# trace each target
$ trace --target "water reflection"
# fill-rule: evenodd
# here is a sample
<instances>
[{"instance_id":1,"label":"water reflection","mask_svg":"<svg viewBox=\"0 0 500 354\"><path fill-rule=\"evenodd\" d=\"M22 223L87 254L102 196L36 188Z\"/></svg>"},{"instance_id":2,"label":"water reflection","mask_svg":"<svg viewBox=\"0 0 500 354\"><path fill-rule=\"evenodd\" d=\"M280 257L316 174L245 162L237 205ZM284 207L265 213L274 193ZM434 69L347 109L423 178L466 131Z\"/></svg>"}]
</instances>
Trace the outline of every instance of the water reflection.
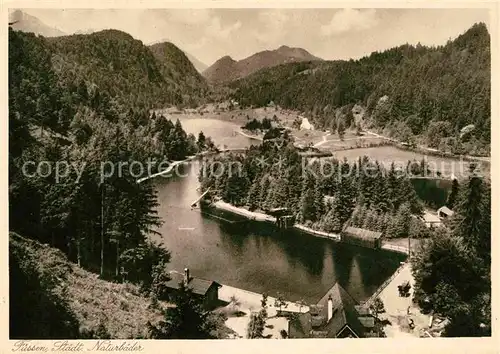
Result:
<instances>
[{"instance_id":1,"label":"water reflection","mask_svg":"<svg viewBox=\"0 0 500 354\"><path fill-rule=\"evenodd\" d=\"M189 267L194 276L216 280L222 283L257 292L266 292L273 297L279 292L289 299L316 302L337 280L350 293L360 301L370 296L375 290L397 267L402 257L384 252L367 250L362 248L342 244L292 231L280 232L272 227L247 222L231 224L203 214L198 210L192 210L190 205L199 196L198 187L197 170L183 165L180 172L189 172L186 177L159 178L155 181L160 204L157 211L165 222L159 229L160 237L171 252L172 258L169 268L181 271L185 267ZM226 126L218 130L224 131L235 128ZM230 124L216 120L214 124Z\"/></svg>"}]
</instances>

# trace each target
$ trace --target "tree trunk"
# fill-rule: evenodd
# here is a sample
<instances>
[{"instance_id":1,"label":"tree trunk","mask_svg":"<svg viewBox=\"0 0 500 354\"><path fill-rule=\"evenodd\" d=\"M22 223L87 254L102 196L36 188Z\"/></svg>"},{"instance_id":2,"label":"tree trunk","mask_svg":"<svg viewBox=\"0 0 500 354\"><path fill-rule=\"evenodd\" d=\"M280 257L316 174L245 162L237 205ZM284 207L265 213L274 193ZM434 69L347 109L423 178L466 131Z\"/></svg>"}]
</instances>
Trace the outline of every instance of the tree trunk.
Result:
<instances>
[{"instance_id":1,"label":"tree trunk","mask_svg":"<svg viewBox=\"0 0 500 354\"><path fill-rule=\"evenodd\" d=\"M80 268L81 266L81 253L80 236L78 232L77 241L77 263Z\"/></svg>"},{"instance_id":2,"label":"tree trunk","mask_svg":"<svg viewBox=\"0 0 500 354\"><path fill-rule=\"evenodd\" d=\"M101 260L100 269L100 275L102 278L104 271L104 184L102 184L101 187L101 246L101 252L100 256Z\"/></svg>"},{"instance_id":3,"label":"tree trunk","mask_svg":"<svg viewBox=\"0 0 500 354\"><path fill-rule=\"evenodd\" d=\"M117 278L119 274L119 254L120 256L119 249L119 240L115 241L117 242L116 253L116 267L115 274Z\"/></svg>"}]
</instances>

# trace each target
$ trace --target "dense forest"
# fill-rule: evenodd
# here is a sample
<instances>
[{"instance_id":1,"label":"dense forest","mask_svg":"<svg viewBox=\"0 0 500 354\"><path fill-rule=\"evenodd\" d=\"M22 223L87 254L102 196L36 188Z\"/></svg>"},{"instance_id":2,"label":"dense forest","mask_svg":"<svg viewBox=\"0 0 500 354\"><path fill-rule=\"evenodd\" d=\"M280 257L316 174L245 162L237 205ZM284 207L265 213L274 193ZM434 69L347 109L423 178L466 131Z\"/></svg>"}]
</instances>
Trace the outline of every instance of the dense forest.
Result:
<instances>
[{"instance_id":1,"label":"dense forest","mask_svg":"<svg viewBox=\"0 0 500 354\"><path fill-rule=\"evenodd\" d=\"M444 317L449 321L445 329L444 336L476 337L483 336L491 336L491 186L480 177L473 175L460 188L456 185L451 189L457 192L454 200L450 201L454 206L455 213L450 221L450 228L438 228L427 243L423 244L420 250L416 252L412 260L412 269L415 279L415 291L414 298L424 311L431 311Z\"/></svg>"},{"instance_id":2,"label":"dense forest","mask_svg":"<svg viewBox=\"0 0 500 354\"><path fill-rule=\"evenodd\" d=\"M124 279L141 285L146 294L161 296L161 285L166 276L165 264L170 260L169 251L151 241L149 236L162 222L156 214L157 197L152 185L148 182L137 184L137 178L147 174L146 166L158 167L158 162L182 159L206 148L211 141L202 134L198 137L186 134L179 121L173 123L162 116L150 115L148 110L133 108L121 91L110 91L114 96L103 90L87 77L68 81L69 73L54 68L52 47L44 37L9 30L9 228L21 235L58 248L81 267L99 273L101 277L120 281ZM14 257L11 264L14 276L29 276L31 264L24 264L22 258ZM11 300L21 299L23 295L14 292L20 289L14 285L11 289ZM119 170L118 163L127 166ZM14 311L21 307L13 304ZM59 166L59 176L54 170ZM132 161L138 168L132 169Z\"/></svg>"},{"instance_id":3,"label":"dense forest","mask_svg":"<svg viewBox=\"0 0 500 354\"><path fill-rule=\"evenodd\" d=\"M86 35L75 35L44 39L44 43L52 55L53 68L61 80L67 83L83 81L90 82L100 90L107 93L124 104L128 104L138 108L162 108L166 105L171 104L182 106L196 106L203 102L209 91L208 85L196 70L183 52L172 44L167 42L148 47L125 32L114 30L106 30Z\"/></svg>"},{"instance_id":4,"label":"dense forest","mask_svg":"<svg viewBox=\"0 0 500 354\"><path fill-rule=\"evenodd\" d=\"M210 158L202 167L200 178L203 190L211 187L210 193L233 205L246 207L250 210L266 210L283 207L289 208L294 215L297 221L313 228L329 232L339 232L347 223L385 232L387 237L424 237L429 233L418 216L423 212L423 206L407 176L392 166L388 171L380 164L365 157L353 164L333 158L318 160L304 167L303 159L285 131L281 138L267 139L259 146L252 146L245 155L233 154ZM416 174L420 168L420 163L415 162L407 166Z\"/></svg>"},{"instance_id":5,"label":"dense forest","mask_svg":"<svg viewBox=\"0 0 500 354\"><path fill-rule=\"evenodd\" d=\"M491 118L490 103L490 37L485 24L480 23L475 25L463 34L442 46L433 47L404 45L381 52L375 52L358 60L341 61L292 63L262 70L229 85L234 90L231 96L244 106L265 106L271 101L285 108L300 110L311 116L316 127L337 131L339 125L354 127L353 107L364 114L364 128L372 128L404 141L421 143L441 150L457 154L490 155L490 122ZM471 124L476 128L466 134L460 134L462 129Z\"/></svg>"}]
</instances>

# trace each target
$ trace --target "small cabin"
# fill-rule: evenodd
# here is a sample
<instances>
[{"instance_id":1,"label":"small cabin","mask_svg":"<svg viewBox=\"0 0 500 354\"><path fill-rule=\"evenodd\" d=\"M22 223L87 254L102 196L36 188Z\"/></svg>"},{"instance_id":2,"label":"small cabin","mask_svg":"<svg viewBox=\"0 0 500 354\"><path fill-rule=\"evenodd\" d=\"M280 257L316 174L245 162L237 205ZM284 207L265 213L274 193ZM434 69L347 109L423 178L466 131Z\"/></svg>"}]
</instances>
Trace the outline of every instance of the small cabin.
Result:
<instances>
[{"instance_id":1,"label":"small cabin","mask_svg":"<svg viewBox=\"0 0 500 354\"><path fill-rule=\"evenodd\" d=\"M176 271L172 271L169 273L170 279L166 284L170 294L173 294L180 289L182 283L192 291L194 295L202 300L203 304L206 309L214 309L218 304L219 300L218 291L221 286L218 282L192 277L191 276L188 268L184 268L184 274Z\"/></svg>"},{"instance_id":2,"label":"small cabin","mask_svg":"<svg viewBox=\"0 0 500 354\"><path fill-rule=\"evenodd\" d=\"M341 233L341 240L346 243L376 249L381 249L381 243L382 233L380 232L359 228L349 226L344 229Z\"/></svg>"},{"instance_id":3,"label":"small cabin","mask_svg":"<svg viewBox=\"0 0 500 354\"><path fill-rule=\"evenodd\" d=\"M452 210L445 206L441 206L443 207L439 208L437 212L440 219L446 219L452 216L454 213Z\"/></svg>"}]
</instances>

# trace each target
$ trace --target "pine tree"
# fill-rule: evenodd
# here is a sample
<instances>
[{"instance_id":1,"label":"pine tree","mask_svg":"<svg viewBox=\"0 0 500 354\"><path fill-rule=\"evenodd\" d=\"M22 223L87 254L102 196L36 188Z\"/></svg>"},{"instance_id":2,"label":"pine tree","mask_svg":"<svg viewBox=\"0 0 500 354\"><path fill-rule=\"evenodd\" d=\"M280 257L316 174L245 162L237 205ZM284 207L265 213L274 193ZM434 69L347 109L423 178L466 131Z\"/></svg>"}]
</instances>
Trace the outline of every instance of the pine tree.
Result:
<instances>
[{"instance_id":1,"label":"pine tree","mask_svg":"<svg viewBox=\"0 0 500 354\"><path fill-rule=\"evenodd\" d=\"M258 208L260 204L260 187L258 181L258 179L256 179L250 188L247 199L247 204L250 210L252 211Z\"/></svg>"},{"instance_id":2,"label":"pine tree","mask_svg":"<svg viewBox=\"0 0 500 354\"><path fill-rule=\"evenodd\" d=\"M469 179L468 183L462 186L456 201L455 212L452 222L453 234L458 237L462 238L464 243L472 250L479 251L484 254L488 254L490 247L491 224L490 217L490 198L485 196L487 190L484 185L482 178L472 175Z\"/></svg>"},{"instance_id":3,"label":"pine tree","mask_svg":"<svg viewBox=\"0 0 500 354\"><path fill-rule=\"evenodd\" d=\"M322 227L324 231L329 232L339 232L342 228L342 223L340 218L335 208L332 208L323 218L322 223Z\"/></svg>"},{"instance_id":4,"label":"pine tree","mask_svg":"<svg viewBox=\"0 0 500 354\"><path fill-rule=\"evenodd\" d=\"M180 283L179 288L175 295L173 301L176 307L169 307L165 312L165 318L157 326L153 326L149 322L148 326L151 334L151 338L156 339L212 339L216 337L212 334L216 327L213 317L210 312L205 310L200 300L195 297L191 289Z\"/></svg>"},{"instance_id":5,"label":"pine tree","mask_svg":"<svg viewBox=\"0 0 500 354\"><path fill-rule=\"evenodd\" d=\"M324 194L322 190L321 180L317 179L315 184L314 195L314 205L315 219L313 220L320 220L323 215L325 211L324 196Z\"/></svg>"},{"instance_id":6,"label":"pine tree","mask_svg":"<svg viewBox=\"0 0 500 354\"><path fill-rule=\"evenodd\" d=\"M456 201L459 189L459 184L457 179L453 179L452 184L451 190L446 202L446 206L451 209L453 209Z\"/></svg>"},{"instance_id":7,"label":"pine tree","mask_svg":"<svg viewBox=\"0 0 500 354\"><path fill-rule=\"evenodd\" d=\"M205 150L206 146L206 138L203 132L201 130L198 135L197 143L196 143L198 147L198 150L201 151Z\"/></svg>"}]
</instances>

